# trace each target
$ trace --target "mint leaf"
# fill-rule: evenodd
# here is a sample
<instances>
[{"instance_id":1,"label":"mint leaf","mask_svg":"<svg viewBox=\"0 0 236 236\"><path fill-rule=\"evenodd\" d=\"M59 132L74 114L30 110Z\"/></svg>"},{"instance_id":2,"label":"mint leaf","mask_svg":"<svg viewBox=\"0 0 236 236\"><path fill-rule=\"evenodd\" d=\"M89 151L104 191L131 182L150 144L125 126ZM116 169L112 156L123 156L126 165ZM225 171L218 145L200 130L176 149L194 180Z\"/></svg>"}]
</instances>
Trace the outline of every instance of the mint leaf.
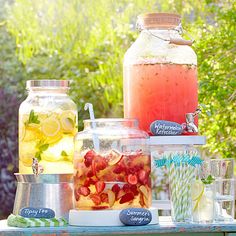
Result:
<instances>
[{"instance_id":1,"label":"mint leaf","mask_svg":"<svg viewBox=\"0 0 236 236\"><path fill-rule=\"evenodd\" d=\"M36 148L40 148L40 145L41 147L44 143L44 140L38 140L40 141L36 144Z\"/></svg>"},{"instance_id":2,"label":"mint leaf","mask_svg":"<svg viewBox=\"0 0 236 236\"><path fill-rule=\"evenodd\" d=\"M28 121L25 123L28 124L32 123L39 124L40 122L38 119L38 115L35 115L34 110L31 110Z\"/></svg>"},{"instance_id":3,"label":"mint leaf","mask_svg":"<svg viewBox=\"0 0 236 236\"><path fill-rule=\"evenodd\" d=\"M38 152L36 152L35 157L36 158L38 159L39 162L41 159L41 155L44 151L48 149L49 145L49 144L43 142L45 141L41 140L37 143L36 147L38 150Z\"/></svg>"},{"instance_id":4,"label":"mint leaf","mask_svg":"<svg viewBox=\"0 0 236 236\"><path fill-rule=\"evenodd\" d=\"M201 179L201 181L205 184L210 184L216 179L210 175L208 175L208 177L204 179Z\"/></svg>"},{"instance_id":5,"label":"mint leaf","mask_svg":"<svg viewBox=\"0 0 236 236\"><path fill-rule=\"evenodd\" d=\"M49 145L50 144L44 144L40 146L39 149L41 152L42 152L48 149Z\"/></svg>"},{"instance_id":6,"label":"mint leaf","mask_svg":"<svg viewBox=\"0 0 236 236\"><path fill-rule=\"evenodd\" d=\"M64 150L61 152L61 156L67 157L68 155Z\"/></svg>"},{"instance_id":7,"label":"mint leaf","mask_svg":"<svg viewBox=\"0 0 236 236\"><path fill-rule=\"evenodd\" d=\"M29 116L29 118L28 123L32 123L34 115L34 111L32 109Z\"/></svg>"},{"instance_id":8,"label":"mint leaf","mask_svg":"<svg viewBox=\"0 0 236 236\"><path fill-rule=\"evenodd\" d=\"M35 154L35 158L39 159L37 160L40 161L41 159L41 152L36 152Z\"/></svg>"}]
</instances>

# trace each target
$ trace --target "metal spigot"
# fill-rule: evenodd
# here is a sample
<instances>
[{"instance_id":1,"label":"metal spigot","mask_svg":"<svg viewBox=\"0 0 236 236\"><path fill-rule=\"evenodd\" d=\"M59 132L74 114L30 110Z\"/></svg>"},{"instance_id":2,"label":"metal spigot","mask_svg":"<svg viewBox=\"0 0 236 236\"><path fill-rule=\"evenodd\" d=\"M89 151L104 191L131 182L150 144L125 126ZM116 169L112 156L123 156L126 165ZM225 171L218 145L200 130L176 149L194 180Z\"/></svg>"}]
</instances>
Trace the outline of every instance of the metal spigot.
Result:
<instances>
[{"instance_id":1,"label":"metal spigot","mask_svg":"<svg viewBox=\"0 0 236 236\"><path fill-rule=\"evenodd\" d=\"M37 158L33 158L32 168L34 175L38 175L42 173L43 173L44 170L42 166L40 164L39 166L38 159Z\"/></svg>"},{"instance_id":2,"label":"metal spigot","mask_svg":"<svg viewBox=\"0 0 236 236\"><path fill-rule=\"evenodd\" d=\"M194 118L200 113L201 113L201 109L199 108L198 107L194 113L187 113L186 116L186 131L192 133L196 133L198 132L198 128L195 124L194 122Z\"/></svg>"}]
</instances>

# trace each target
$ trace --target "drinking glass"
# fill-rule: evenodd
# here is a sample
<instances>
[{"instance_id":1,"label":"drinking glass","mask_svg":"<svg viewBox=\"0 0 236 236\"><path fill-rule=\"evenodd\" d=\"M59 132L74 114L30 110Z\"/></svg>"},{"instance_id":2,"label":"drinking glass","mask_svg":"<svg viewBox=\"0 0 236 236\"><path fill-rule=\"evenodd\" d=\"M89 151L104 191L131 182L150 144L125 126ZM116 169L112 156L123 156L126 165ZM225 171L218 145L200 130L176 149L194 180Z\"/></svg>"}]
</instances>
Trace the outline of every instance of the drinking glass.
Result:
<instances>
[{"instance_id":1,"label":"drinking glass","mask_svg":"<svg viewBox=\"0 0 236 236\"><path fill-rule=\"evenodd\" d=\"M235 185L235 180L231 178L232 179L216 179L216 186L215 205L215 220L216 222L229 221L233 221L234 219L234 210L235 194L234 183Z\"/></svg>"},{"instance_id":2,"label":"drinking glass","mask_svg":"<svg viewBox=\"0 0 236 236\"><path fill-rule=\"evenodd\" d=\"M214 208L215 188L215 184L214 182L209 184L204 183L200 179L193 181L193 182L191 186L192 200L192 218L194 223L213 223L214 219Z\"/></svg>"},{"instance_id":3,"label":"drinking glass","mask_svg":"<svg viewBox=\"0 0 236 236\"><path fill-rule=\"evenodd\" d=\"M216 178L230 179L234 177L234 159L232 158L229 158L225 159L211 159L210 162L210 171L212 176Z\"/></svg>"}]
</instances>

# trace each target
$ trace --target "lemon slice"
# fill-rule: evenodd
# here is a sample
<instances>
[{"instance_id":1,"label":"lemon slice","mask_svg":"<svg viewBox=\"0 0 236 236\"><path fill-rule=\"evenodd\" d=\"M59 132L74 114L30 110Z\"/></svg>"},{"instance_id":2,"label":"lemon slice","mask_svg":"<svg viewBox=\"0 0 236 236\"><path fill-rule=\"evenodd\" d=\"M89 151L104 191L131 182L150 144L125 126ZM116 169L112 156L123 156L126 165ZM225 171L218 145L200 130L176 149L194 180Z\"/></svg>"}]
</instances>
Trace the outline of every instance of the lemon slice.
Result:
<instances>
[{"instance_id":1,"label":"lemon slice","mask_svg":"<svg viewBox=\"0 0 236 236\"><path fill-rule=\"evenodd\" d=\"M59 119L60 119L60 121L62 128L65 132L73 132L75 127L75 114L73 112L69 111L66 111L62 112Z\"/></svg>"},{"instance_id":2,"label":"lemon slice","mask_svg":"<svg viewBox=\"0 0 236 236\"><path fill-rule=\"evenodd\" d=\"M63 137L60 141L54 144L49 146L41 155L42 160L50 161L51 162L60 161L66 159L66 160L70 160L72 164L74 146L73 141L73 137ZM67 157L63 156L62 153L66 153Z\"/></svg>"},{"instance_id":3,"label":"lemon slice","mask_svg":"<svg viewBox=\"0 0 236 236\"><path fill-rule=\"evenodd\" d=\"M23 165L28 167L32 166L33 158L34 156L35 158L35 153L37 152L36 143L35 139L34 141L26 142L24 142L20 143L19 148L19 158L21 162Z\"/></svg>"},{"instance_id":4,"label":"lemon slice","mask_svg":"<svg viewBox=\"0 0 236 236\"><path fill-rule=\"evenodd\" d=\"M22 139L21 141L27 142L32 141L36 139L40 138L41 134L40 129L40 125L36 124L32 124L34 123L26 125L24 129L26 130L23 131L22 129L22 134L20 134ZM24 131L24 135L23 133Z\"/></svg>"},{"instance_id":5,"label":"lemon slice","mask_svg":"<svg viewBox=\"0 0 236 236\"><path fill-rule=\"evenodd\" d=\"M48 174L56 174L63 173L61 174L68 173L73 173L73 167L72 162L66 161L51 162L43 160L41 160L40 163L44 168L44 172Z\"/></svg>"},{"instance_id":6,"label":"lemon slice","mask_svg":"<svg viewBox=\"0 0 236 236\"><path fill-rule=\"evenodd\" d=\"M209 199L206 197L204 193L196 200L193 210L193 212L196 212L197 210L200 211L206 209L207 204L209 203Z\"/></svg>"},{"instance_id":7,"label":"lemon slice","mask_svg":"<svg viewBox=\"0 0 236 236\"><path fill-rule=\"evenodd\" d=\"M203 193L204 191L204 185L201 180L196 180L193 184L191 190L191 192L192 200L195 201L199 199Z\"/></svg>"},{"instance_id":8,"label":"lemon slice","mask_svg":"<svg viewBox=\"0 0 236 236\"><path fill-rule=\"evenodd\" d=\"M54 136L47 136L45 140L45 143L52 145L54 145L54 144L59 142L63 137L62 133L60 132L58 132L58 134Z\"/></svg>"},{"instance_id":9,"label":"lemon slice","mask_svg":"<svg viewBox=\"0 0 236 236\"><path fill-rule=\"evenodd\" d=\"M195 201L193 211L195 211L196 210L198 206L200 201L201 201L204 191L205 187L201 180L196 180L194 184L193 184L191 189L192 201Z\"/></svg>"},{"instance_id":10,"label":"lemon slice","mask_svg":"<svg viewBox=\"0 0 236 236\"><path fill-rule=\"evenodd\" d=\"M24 154L24 155L20 157L20 161L22 161L23 165L27 167L31 167L33 162L33 157L35 156L29 153L28 153Z\"/></svg>"},{"instance_id":11,"label":"lemon slice","mask_svg":"<svg viewBox=\"0 0 236 236\"><path fill-rule=\"evenodd\" d=\"M49 148L41 154L42 161L43 160L50 162L55 162L63 160L63 158L60 154L54 147L51 147Z\"/></svg>"},{"instance_id":12,"label":"lemon slice","mask_svg":"<svg viewBox=\"0 0 236 236\"><path fill-rule=\"evenodd\" d=\"M26 132L25 125L23 124L19 124L19 141L22 141L24 138Z\"/></svg>"},{"instance_id":13,"label":"lemon slice","mask_svg":"<svg viewBox=\"0 0 236 236\"><path fill-rule=\"evenodd\" d=\"M60 123L55 117L51 117L47 118L43 121L41 125L41 129L44 135L48 137L53 137L59 134L61 128Z\"/></svg>"}]
</instances>

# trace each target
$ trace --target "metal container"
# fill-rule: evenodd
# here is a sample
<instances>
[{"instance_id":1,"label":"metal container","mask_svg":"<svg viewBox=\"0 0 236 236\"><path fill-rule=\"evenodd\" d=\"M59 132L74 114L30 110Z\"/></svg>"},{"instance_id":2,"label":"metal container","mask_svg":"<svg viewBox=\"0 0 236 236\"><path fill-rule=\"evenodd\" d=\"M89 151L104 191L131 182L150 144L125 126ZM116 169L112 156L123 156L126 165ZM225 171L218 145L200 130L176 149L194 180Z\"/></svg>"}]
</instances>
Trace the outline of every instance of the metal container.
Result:
<instances>
[{"instance_id":1,"label":"metal container","mask_svg":"<svg viewBox=\"0 0 236 236\"><path fill-rule=\"evenodd\" d=\"M69 211L74 208L73 203L73 174L39 174L41 175L15 173L17 181L17 188L14 205L13 214L19 214L20 209L26 207L43 207L50 208L55 211L55 217L65 217L68 221Z\"/></svg>"}]
</instances>

